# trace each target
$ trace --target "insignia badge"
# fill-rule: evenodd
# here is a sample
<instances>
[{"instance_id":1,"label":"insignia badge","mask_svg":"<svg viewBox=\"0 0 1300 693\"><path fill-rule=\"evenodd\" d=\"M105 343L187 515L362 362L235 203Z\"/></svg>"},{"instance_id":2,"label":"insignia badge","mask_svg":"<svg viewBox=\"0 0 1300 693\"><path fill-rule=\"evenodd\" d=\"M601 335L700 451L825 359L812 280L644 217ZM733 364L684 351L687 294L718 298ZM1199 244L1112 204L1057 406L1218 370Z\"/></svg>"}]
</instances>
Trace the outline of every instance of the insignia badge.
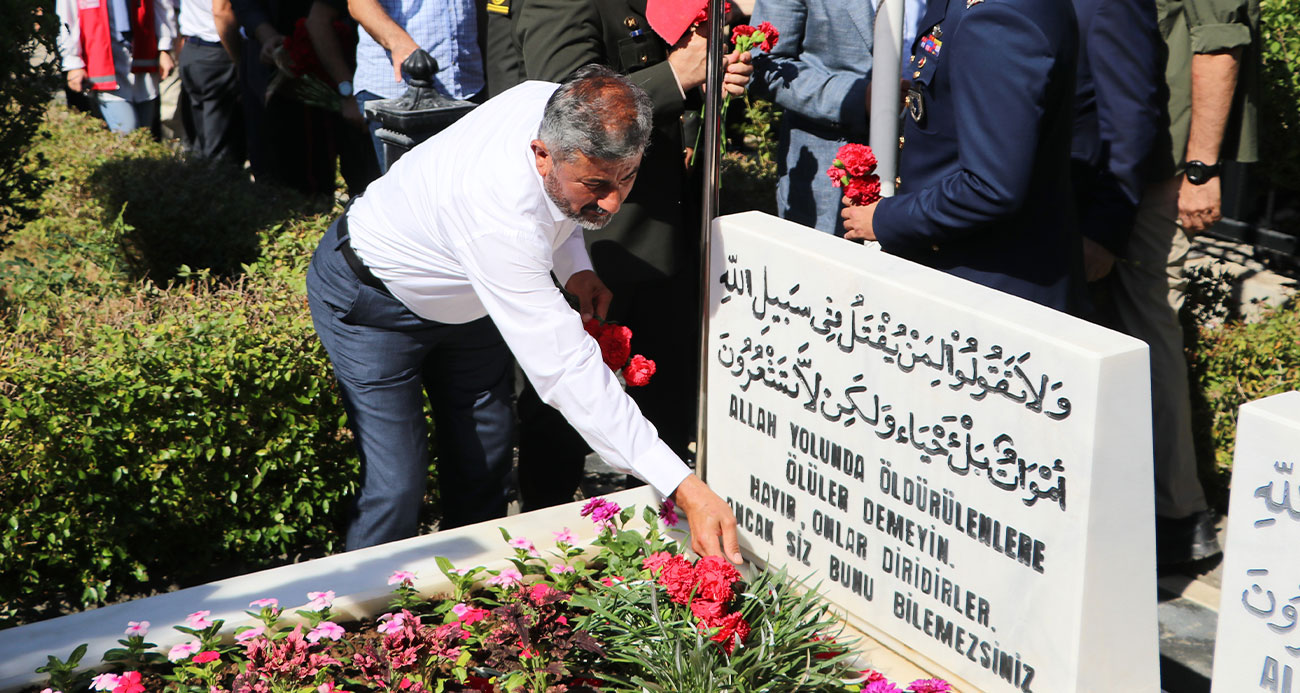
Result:
<instances>
[{"instance_id":1,"label":"insignia badge","mask_svg":"<svg viewBox=\"0 0 1300 693\"><path fill-rule=\"evenodd\" d=\"M942 48L942 41L938 39L936 32L927 35L922 38L920 42L920 47L927 52L937 56Z\"/></svg>"},{"instance_id":2,"label":"insignia badge","mask_svg":"<svg viewBox=\"0 0 1300 693\"><path fill-rule=\"evenodd\" d=\"M967 9L968 9L983 2L983 0L966 0L966 5Z\"/></svg>"},{"instance_id":3,"label":"insignia badge","mask_svg":"<svg viewBox=\"0 0 1300 693\"><path fill-rule=\"evenodd\" d=\"M913 119L918 125L922 125L925 117L925 113L924 102L921 90L914 86L909 88L906 100L907 108L909 113Z\"/></svg>"},{"instance_id":4,"label":"insignia badge","mask_svg":"<svg viewBox=\"0 0 1300 693\"><path fill-rule=\"evenodd\" d=\"M932 34L936 39L941 38L943 34L941 26L937 25L933 27Z\"/></svg>"},{"instance_id":5,"label":"insignia badge","mask_svg":"<svg viewBox=\"0 0 1300 693\"><path fill-rule=\"evenodd\" d=\"M510 12L510 0L488 0L486 6L486 11L492 13L508 15Z\"/></svg>"}]
</instances>

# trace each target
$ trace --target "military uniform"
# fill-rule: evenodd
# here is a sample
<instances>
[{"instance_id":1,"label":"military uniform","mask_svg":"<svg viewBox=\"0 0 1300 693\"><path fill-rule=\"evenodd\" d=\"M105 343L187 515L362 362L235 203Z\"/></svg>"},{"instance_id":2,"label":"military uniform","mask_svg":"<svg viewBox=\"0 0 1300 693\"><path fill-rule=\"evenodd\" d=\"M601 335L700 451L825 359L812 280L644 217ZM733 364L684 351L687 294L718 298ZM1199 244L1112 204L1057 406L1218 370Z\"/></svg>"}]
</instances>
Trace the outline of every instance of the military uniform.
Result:
<instances>
[{"instance_id":1,"label":"military uniform","mask_svg":"<svg viewBox=\"0 0 1300 693\"><path fill-rule=\"evenodd\" d=\"M682 115L699 107L699 101L688 103L667 60L670 46L651 30L645 18L645 0L508 0L511 24L526 78L559 81L587 63L600 63L626 74L649 94L654 106L654 131L632 191L606 228L584 233L596 273L615 294L608 318L633 329L633 351L657 362L658 371L648 386L628 389L648 419L655 424L662 439L683 459L694 436L698 362L698 289L699 177L687 175L683 152ZM553 409L540 402L529 387L519 397L520 492L527 510L571 500L581 476L587 446ZM489 53L489 64L498 57Z\"/></svg>"},{"instance_id":2,"label":"military uniform","mask_svg":"<svg viewBox=\"0 0 1300 693\"><path fill-rule=\"evenodd\" d=\"M1078 39L1076 19L1070 4L1054 0L933 0L913 46L911 81L900 162L901 185L896 195L878 204L872 226L884 250L950 273L1061 310L1077 310L1081 304L1082 271L1077 224L1069 181L1072 108Z\"/></svg>"}]
</instances>

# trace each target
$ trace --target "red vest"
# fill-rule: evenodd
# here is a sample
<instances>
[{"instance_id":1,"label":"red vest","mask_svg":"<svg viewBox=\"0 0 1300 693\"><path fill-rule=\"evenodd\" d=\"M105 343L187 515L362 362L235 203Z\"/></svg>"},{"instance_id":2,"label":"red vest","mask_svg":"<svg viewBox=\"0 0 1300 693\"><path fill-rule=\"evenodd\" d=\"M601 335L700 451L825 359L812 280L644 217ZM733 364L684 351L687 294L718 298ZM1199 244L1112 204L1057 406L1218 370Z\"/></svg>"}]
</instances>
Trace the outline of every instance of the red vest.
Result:
<instances>
[{"instance_id":1,"label":"red vest","mask_svg":"<svg viewBox=\"0 0 1300 693\"><path fill-rule=\"evenodd\" d=\"M78 13L82 48L84 53L87 73L92 89L102 91L112 91L118 89L112 52L112 35L107 4L110 0L78 0ZM127 0L130 19L133 51L131 69L133 73L157 72L159 68L158 57L158 41L154 23L153 0Z\"/></svg>"}]
</instances>

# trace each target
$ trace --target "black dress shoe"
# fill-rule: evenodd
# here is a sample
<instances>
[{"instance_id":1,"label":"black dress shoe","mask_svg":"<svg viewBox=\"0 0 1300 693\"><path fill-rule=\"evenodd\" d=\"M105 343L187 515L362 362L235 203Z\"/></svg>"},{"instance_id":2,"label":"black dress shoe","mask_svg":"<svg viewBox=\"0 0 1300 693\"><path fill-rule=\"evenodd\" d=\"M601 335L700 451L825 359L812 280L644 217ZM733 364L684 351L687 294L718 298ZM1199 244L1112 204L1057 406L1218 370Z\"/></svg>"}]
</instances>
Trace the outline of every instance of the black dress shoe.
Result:
<instances>
[{"instance_id":1,"label":"black dress shoe","mask_svg":"<svg viewBox=\"0 0 1300 693\"><path fill-rule=\"evenodd\" d=\"M1156 516L1156 533L1157 565L1166 566L1199 561L1219 555L1223 552L1217 540L1216 517L1211 511L1201 511L1184 518L1169 518Z\"/></svg>"}]
</instances>

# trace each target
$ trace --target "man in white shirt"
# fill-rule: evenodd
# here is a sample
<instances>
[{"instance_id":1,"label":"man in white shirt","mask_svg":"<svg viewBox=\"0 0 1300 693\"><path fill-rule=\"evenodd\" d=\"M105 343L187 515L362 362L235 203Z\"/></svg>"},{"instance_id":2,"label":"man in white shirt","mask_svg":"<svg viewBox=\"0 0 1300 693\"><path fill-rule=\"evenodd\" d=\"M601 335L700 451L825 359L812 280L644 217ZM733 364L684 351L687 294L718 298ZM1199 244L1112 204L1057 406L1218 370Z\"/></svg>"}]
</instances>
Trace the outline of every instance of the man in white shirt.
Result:
<instances>
[{"instance_id":1,"label":"man in white shirt","mask_svg":"<svg viewBox=\"0 0 1300 693\"><path fill-rule=\"evenodd\" d=\"M607 68L588 65L563 84L529 81L490 100L448 129L408 153L366 191L324 237L308 272L308 292L315 326L333 362L362 458L363 476L347 538L348 550L414 535L428 467L424 394L427 390L435 415L444 528L504 516L504 478L511 463L510 350L544 401L558 409L608 463L647 482L686 511L696 551L740 560L734 518L725 502L708 489L664 443L623 390L581 324L592 315L602 316L612 296L592 270L578 227L595 231L606 224L630 191L651 133L651 104L645 92ZM579 300L581 316L570 307L552 279L552 273Z\"/></svg>"}]
</instances>

